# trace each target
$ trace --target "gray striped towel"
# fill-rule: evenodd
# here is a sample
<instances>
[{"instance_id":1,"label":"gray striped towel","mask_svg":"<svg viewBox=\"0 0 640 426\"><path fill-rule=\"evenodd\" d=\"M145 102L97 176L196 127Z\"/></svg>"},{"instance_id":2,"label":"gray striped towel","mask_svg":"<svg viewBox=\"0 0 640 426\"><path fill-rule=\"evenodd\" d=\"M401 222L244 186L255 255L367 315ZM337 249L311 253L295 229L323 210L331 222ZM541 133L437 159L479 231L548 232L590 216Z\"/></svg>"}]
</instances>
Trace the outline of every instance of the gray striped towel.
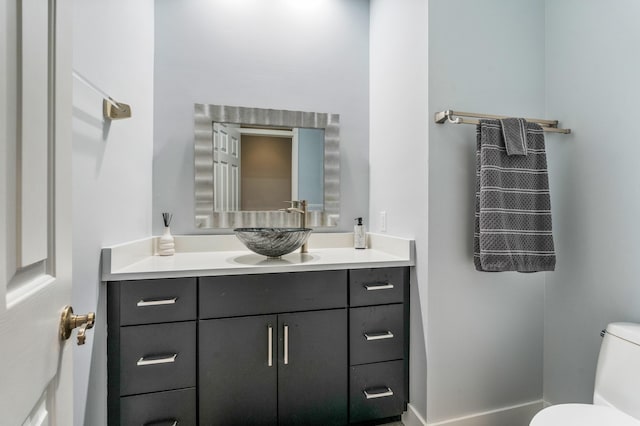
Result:
<instances>
[{"instance_id":1,"label":"gray striped towel","mask_svg":"<svg viewBox=\"0 0 640 426\"><path fill-rule=\"evenodd\" d=\"M496 120L482 119L477 127L477 163L474 247L474 264L478 271L511 271L530 272L554 270L556 261L552 234L550 201L544 136L542 128L536 123L526 123L527 155L508 156L500 122Z\"/></svg>"}]
</instances>

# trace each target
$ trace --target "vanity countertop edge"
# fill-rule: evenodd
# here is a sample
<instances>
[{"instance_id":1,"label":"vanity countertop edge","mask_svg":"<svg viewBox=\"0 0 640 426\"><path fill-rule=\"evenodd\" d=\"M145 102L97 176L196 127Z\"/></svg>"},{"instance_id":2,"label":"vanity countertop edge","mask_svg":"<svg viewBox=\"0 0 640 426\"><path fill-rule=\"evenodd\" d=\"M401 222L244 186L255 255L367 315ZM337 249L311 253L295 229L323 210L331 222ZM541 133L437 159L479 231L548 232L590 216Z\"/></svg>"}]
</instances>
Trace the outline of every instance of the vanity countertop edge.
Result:
<instances>
[{"instance_id":1,"label":"vanity countertop edge","mask_svg":"<svg viewBox=\"0 0 640 426\"><path fill-rule=\"evenodd\" d=\"M255 274L367 268L411 266L415 266L415 240L374 233L367 233L367 249L353 249L353 232L346 233L312 233L309 240L309 254L302 254L297 251L277 259L270 259L249 251L233 234L219 235L195 235L175 236L176 253L172 256L157 256L157 245L159 237L151 237L102 248L101 257L102 281L115 281L144 279Z\"/></svg>"}]
</instances>

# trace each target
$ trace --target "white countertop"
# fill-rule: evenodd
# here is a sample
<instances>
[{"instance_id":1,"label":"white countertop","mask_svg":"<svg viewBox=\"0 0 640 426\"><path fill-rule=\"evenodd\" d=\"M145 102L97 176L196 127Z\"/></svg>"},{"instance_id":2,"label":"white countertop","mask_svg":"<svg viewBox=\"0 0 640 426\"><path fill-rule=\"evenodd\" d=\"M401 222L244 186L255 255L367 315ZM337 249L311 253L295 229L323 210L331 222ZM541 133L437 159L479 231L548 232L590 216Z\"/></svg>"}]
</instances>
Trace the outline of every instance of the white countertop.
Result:
<instances>
[{"instance_id":1,"label":"white countertop","mask_svg":"<svg viewBox=\"0 0 640 426\"><path fill-rule=\"evenodd\" d=\"M367 249L358 250L353 248L353 233L312 233L308 242L308 254L302 254L297 251L277 259L272 259L252 252L245 248L235 235L209 235L175 236L176 252L173 256L157 256L157 241L159 237L153 237L109 247L102 248L102 281L109 281L158 278L164 278L293 272L380 267L415 266L414 240L379 234L367 234Z\"/></svg>"}]
</instances>

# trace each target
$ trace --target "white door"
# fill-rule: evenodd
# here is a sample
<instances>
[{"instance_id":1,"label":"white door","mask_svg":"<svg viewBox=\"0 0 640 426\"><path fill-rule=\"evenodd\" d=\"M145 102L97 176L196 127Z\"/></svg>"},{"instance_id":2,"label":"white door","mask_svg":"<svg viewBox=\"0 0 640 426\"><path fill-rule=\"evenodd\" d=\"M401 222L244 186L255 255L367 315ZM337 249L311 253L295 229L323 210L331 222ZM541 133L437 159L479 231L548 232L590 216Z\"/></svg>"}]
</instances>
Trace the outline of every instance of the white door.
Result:
<instances>
[{"instance_id":1,"label":"white door","mask_svg":"<svg viewBox=\"0 0 640 426\"><path fill-rule=\"evenodd\" d=\"M213 146L214 178L214 211L220 212L240 210L240 137L239 126L230 124L218 123L214 123Z\"/></svg>"},{"instance_id":2,"label":"white door","mask_svg":"<svg viewBox=\"0 0 640 426\"><path fill-rule=\"evenodd\" d=\"M60 341L58 329L62 308L70 302L71 278L71 31L71 0L11 0L0 4L0 343L0 424L9 426L32 425L72 426L72 398L71 341Z\"/></svg>"}]
</instances>

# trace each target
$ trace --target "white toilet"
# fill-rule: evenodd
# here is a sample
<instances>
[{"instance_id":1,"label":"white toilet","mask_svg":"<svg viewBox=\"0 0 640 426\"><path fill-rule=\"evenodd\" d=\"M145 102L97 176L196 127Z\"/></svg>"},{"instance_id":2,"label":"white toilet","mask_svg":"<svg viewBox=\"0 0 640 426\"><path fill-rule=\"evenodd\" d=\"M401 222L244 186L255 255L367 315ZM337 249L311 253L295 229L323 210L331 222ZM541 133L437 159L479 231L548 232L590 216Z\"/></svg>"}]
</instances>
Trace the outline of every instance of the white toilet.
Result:
<instances>
[{"instance_id":1,"label":"white toilet","mask_svg":"<svg viewBox=\"0 0 640 426\"><path fill-rule=\"evenodd\" d=\"M593 404L560 404L548 407L538 412L532 420L529 426L640 426L640 324L626 323L612 323L607 327L600 350L596 375Z\"/></svg>"}]
</instances>

